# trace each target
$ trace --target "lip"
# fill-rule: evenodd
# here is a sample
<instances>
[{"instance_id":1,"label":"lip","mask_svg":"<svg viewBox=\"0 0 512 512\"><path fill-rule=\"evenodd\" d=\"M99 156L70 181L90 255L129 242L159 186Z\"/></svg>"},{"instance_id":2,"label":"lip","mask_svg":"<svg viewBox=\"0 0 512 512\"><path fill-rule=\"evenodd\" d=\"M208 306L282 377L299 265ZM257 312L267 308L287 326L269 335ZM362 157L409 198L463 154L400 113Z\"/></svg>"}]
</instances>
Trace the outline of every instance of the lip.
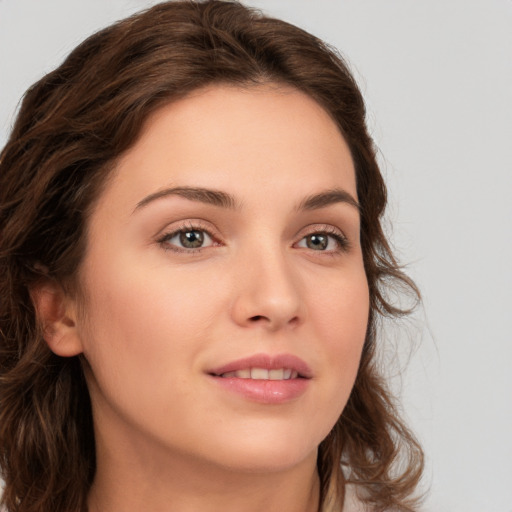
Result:
<instances>
[{"instance_id":1,"label":"lip","mask_svg":"<svg viewBox=\"0 0 512 512\"><path fill-rule=\"evenodd\" d=\"M240 370L247 368L261 368L270 370L274 369L287 368L297 371L300 378L309 379L313 377L313 372L306 362L298 357L291 354L281 354L273 356L266 354L255 354L255 355L233 361L221 366L208 371L209 375L219 376L225 373Z\"/></svg>"},{"instance_id":2,"label":"lip","mask_svg":"<svg viewBox=\"0 0 512 512\"><path fill-rule=\"evenodd\" d=\"M302 359L290 354L283 354L272 356L265 354L259 354L227 363L208 372L209 377L224 390L237 395L248 401L264 404L283 404L295 400L306 392L310 384L313 373L309 366ZM241 370L247 368L261 368L270 370L274 369L287 368L294 370L300 375L296 378L285 380L268 380L246 379L234 377L220 377L225 373Z\"/></svg>"}]
</instances>

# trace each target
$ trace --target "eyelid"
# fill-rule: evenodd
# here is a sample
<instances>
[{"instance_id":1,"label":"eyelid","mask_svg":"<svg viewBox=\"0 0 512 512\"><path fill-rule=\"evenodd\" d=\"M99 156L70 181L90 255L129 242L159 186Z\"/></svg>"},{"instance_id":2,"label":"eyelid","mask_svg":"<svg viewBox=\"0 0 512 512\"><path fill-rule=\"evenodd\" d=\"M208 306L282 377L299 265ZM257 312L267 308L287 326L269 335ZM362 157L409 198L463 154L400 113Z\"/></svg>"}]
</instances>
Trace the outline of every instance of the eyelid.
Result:
<instances>
[{"instance_id":1,"label":"eyelid","mask_svg":"<svg viewBox=\"0 0 512 512\"><path fill-rule=\"evenodd\" d=\"M310 225L303 229L299 233L299 239L295 245L302 241L305 237L315 234L324 234L333 237L338 245L338 249L335 251L330 250L326 251L315 251L315 252L327 254L332 254L336 252L345 252L349 250L351 246L348 238L342 230L330 224L313 224L315 225Z\"/></svg>"},{"instance_id":2,"label":"eyelid","mask_svg":"<svg viewBox=\"0 0 512 512\"><path fill-rule=\"evenodd\" d=\"M222 238L218 232L211 224L200 219L186 219L186 220L175 222L166 227L160 234L155 237L155 241L165 249L180 253L189 254L196 253L214 247L224 245ZM338 247L334 250L314 251L320 254L334 254L347 251L352 247L348 238L341 229L330 224L313 224L307 226L300 230L297 236L299 240L293 244L295 247L305 238L314 234L324 234L333 238ZM207 246L195 248L187 248L168 243L168 241L181 232L194 231L204 231L211 239L213 243Z\"/></svg>"},{"instance_id":3,"label":"eyelid","mask_svg":"<svg viewBox=\"0 0 512 512\"><path fill-rule=\"evenodd\" d=\"M162 246L166 250L187 254L196 253L211 247L222 245L222 241L220 236L217 231L200 219L187 219L187 220L174 223L164 229L156 238L156 242ZM189 248L181 247L168 243L168 241L181 232L186 232L189 231L200 231L206 233L211 239L213 243L207 246L195 248Z\"/></svg>"}]
</instances>

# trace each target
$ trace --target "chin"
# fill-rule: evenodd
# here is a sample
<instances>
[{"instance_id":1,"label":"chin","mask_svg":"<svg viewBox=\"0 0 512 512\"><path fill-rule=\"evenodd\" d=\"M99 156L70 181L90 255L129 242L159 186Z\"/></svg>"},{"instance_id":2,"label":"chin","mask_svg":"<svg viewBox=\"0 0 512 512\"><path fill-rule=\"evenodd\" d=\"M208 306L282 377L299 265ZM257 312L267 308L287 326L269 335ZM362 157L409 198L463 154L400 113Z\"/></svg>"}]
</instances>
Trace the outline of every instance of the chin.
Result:
<instances>
[{"instance_id":1,"label":"chin","mask_svg":"<svg viewBox=\"0 0 512 512\"><path fill-rule=\"evenodd\" d=\"M312 451L305 453L287 453L283 458L281 454L271 453L262 454L261 452L256 455L250 454L243 454L243 456L234 457L225 461L223 465L236 473L259 474L286 472L310 460L316 463L317 453L317 446Z\"/></svg>"},{"instance_id":2,"label":"chin","mask_svg":"<svg viewBox=\"0 0 512 512\"><path fill-rule=\"evenodd\" d=\"M319 438L318 443L312 441L306 434L293 436L294 432L287 435L275 435L275 432L263 436L261 430L258 435L251 436L247 435L237 440L232 438L230 443L218 444L223 448L218 460L224 466L239 472L257 473L286 471L307 461L316 461L318 445L323 438Z\"/></svg>"}]
</instances>

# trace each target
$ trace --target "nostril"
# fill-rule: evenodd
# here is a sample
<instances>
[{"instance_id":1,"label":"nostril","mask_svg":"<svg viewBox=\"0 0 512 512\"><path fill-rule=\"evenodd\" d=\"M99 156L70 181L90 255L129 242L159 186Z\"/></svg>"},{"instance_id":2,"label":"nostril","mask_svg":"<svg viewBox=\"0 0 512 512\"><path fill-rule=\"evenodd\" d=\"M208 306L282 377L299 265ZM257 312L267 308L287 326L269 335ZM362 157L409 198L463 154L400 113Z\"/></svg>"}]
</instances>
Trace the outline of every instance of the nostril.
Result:
<instances>
[{"instance_id":1,"label":"nostril","mask_svg":"<svg viewBox=\"0 0 512 512\"><path fill-rule=\"evenodd\" d=\"M248 322L251 323L262 323L269 324L269 326L275 326L273 327L280 325L280 321L274 322L270 317L263 315L255 315L253 316L248 318ZM295 316L286 322L286 323L293 326L297 325L299 322L299 317Z\"/></svg>"}]
</instances>

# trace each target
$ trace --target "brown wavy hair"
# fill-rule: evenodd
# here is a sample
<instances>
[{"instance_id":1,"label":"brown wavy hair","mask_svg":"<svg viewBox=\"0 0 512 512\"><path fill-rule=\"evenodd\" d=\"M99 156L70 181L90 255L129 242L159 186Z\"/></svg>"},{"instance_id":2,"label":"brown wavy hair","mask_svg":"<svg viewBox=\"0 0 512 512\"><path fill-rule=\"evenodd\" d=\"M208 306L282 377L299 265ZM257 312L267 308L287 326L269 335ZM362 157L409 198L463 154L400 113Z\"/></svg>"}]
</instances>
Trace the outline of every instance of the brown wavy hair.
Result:
<instances>
[{"instance_id":1,"label":"brown wavy hair","mask_svg":"<svg viewBox=\"0 0 512 512\"><path fill-rule=\"evenodd\" d=\"M373 510L414 511L413 497L423 466L423 455L420 446L400 418L376 359L377 327L380 317L399 317L409 313L386 300L386 289L404 285L419 299L415 285L401 272L382 229L381 221L386 203L386 189L376 161L376 151L365 123L365 107L361 93L345 62L333 49L301 29L234 2L213 0L165 2L102 30L81 43L58 68L41 79L26 92L9 140L0 156L0 466L5 485L1 502L8 512L77 512L86 510L87 495L95 473L95 449L90 401L80 357L62 358L52 353L43 339L29 291L42 276L56 280L69 290L76 290L76 278L87 241L87 219L115 161L136 141L144 120L158 108L211 83L226 83L244 87L264 83L288 84L313 98L331 115L349 145L356 170L357 192L361 207L361 241L370 294L369 323L359 370L349 401L332 431L319 447L318 468L321 484L320 510L342 510L348 483L354 485L361 500Z\"/></svg>"}]
</instances>

